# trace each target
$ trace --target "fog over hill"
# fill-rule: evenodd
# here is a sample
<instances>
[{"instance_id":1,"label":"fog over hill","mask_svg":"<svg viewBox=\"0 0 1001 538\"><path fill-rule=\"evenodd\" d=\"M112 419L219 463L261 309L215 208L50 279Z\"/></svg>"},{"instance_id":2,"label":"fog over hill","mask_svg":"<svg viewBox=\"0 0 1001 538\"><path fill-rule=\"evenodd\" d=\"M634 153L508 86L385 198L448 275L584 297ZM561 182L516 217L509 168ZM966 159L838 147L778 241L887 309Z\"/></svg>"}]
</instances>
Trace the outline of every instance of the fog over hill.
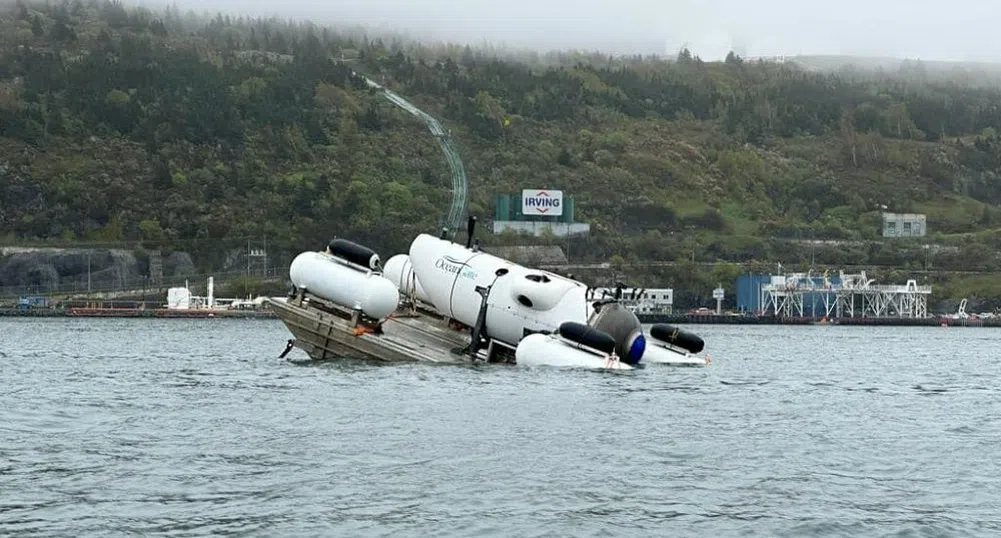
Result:
<instances>
[{"instance_id":1,"label":"fog over hill","mask_svg":"<svg viewBox=\"0 0 1001 538\"><path fill-rule=\"evenodd\" d=\"M545 50L574 48L620 54L674 54L685 45L706 60L721 60L731 49L745 56L842 55L932 60L993 62L1001 56L1001 37L991 28L1001 16L1001 4L979 0L956 0L948 3L925 0L902 0L821 2L806 0L620 0L614 3L603 0L351 0L323 3L304 0L273 1L269 0L179 0L175 3L183 9L214 10L260 16L278 15L328 24L347 24L403 33L425 41L446 41ZM164 5L158 0L140 0L141 5Z\"/></svg>"}]
</instances>

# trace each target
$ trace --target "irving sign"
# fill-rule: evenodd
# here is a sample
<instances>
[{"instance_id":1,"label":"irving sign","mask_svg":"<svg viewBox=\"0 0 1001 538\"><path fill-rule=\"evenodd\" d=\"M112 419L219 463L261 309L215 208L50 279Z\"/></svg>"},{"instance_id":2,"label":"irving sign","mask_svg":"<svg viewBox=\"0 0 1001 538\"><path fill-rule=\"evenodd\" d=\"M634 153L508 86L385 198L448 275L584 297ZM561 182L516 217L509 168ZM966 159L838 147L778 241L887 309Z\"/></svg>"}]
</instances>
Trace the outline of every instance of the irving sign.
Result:
<instances>
[{"instance_id":1,"label":"irving sign","mask_svg":"<svg viewBox=\"0 0 1001 538\"><path fill-rule=\"evenodd\" d=\"M561 216L563 213L563 193L559 190L531 190L527 189L522 191L522 214L527 215L550 216Z\"/></svg>"}]
</instances>

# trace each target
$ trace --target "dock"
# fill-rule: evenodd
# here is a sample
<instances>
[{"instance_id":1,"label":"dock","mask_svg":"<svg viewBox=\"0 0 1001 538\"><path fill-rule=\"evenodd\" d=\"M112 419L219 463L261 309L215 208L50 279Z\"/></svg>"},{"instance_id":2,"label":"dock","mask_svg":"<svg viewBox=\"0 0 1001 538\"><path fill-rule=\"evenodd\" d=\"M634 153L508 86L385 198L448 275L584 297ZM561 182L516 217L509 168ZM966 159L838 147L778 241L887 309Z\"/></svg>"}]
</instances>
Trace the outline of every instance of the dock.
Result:
<instances>
[{"instance_id":1,"label":"dock","mask_svg":"<svg viewBox=\"0 0 1001 538\"><path fill-rule=\"evenodd\" d=\"M262 319L273 319L277 318L276 313L266 310L196 309L182 310L159 308L101 307L55 307L53 308L0 308L0 318L9 317L82 317L119 318L196 319L209 318Z\"/></svg>"},{"instance_id":2,"label":"dock","mask_svg":"<svg viewBox=\"0 0 1001 538\"><path fill-rule=\"evenodd\" d=\"M775 325L830 325L853 326L932 327L946 326L953 327L1001 327L1001 318L978 319L974 318L930 317L914 318L888 317L813 317L756 315L670 314L636 314L643 324L664 323L675 324Z\"/></svg>"}]
</instances>

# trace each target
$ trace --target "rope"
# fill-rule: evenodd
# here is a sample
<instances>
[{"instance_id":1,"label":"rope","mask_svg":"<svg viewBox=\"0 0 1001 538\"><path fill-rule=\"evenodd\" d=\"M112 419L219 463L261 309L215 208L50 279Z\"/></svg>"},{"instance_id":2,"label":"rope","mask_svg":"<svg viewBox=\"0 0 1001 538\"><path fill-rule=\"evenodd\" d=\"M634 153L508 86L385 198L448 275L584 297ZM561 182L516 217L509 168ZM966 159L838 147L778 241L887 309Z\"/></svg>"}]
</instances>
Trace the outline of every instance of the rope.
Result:
<instances>
[{"instance_id":1,"label":"rope","mask_svg":"<svg viewBox=\"0 0 1001 538\"><path fill-rule=\"evenodd\" d=\"M382 325L388 321L395 319L397 312L392 312L383 320L376 323L374 327L371 327L363 325L359 325L353 328L352 332L355 337L359 337L364 334L368 334L377 332L381 332Z\"/></svg>"}]
</instances>

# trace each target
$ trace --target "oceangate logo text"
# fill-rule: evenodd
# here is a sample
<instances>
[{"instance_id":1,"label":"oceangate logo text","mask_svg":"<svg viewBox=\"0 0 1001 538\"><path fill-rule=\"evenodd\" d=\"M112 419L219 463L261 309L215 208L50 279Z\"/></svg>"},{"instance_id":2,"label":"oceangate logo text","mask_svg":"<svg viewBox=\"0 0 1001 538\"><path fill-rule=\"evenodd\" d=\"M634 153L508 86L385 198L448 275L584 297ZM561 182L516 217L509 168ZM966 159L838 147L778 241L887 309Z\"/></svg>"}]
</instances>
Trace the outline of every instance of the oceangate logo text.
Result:
<instances>
[{"instance_id":1,"label":"oceangate logo text","mask_svg":"<svg viewBox=\"0 0 1001 538\"><path fill-rule=\"evenodd\" d=\"M436 268L452 274L458 274L463 277L471 279L475 279L477 275L475 271L465 265L465 263L450 256L444 256L436 260L435 265Z\"/></svg>"},{"instance_id":2,"label":"oceangate logo text","mask_svg":"<svg viewBox=\"0 0 1001 538\"><path fill-rule=\"evenodd\" d=\"M438 259L435 263L435 267L450 273L458 273L461 267L461 262L454 261L453 259L445 259L448 257L443 257Z\"/></svg>"}]
</instances>

